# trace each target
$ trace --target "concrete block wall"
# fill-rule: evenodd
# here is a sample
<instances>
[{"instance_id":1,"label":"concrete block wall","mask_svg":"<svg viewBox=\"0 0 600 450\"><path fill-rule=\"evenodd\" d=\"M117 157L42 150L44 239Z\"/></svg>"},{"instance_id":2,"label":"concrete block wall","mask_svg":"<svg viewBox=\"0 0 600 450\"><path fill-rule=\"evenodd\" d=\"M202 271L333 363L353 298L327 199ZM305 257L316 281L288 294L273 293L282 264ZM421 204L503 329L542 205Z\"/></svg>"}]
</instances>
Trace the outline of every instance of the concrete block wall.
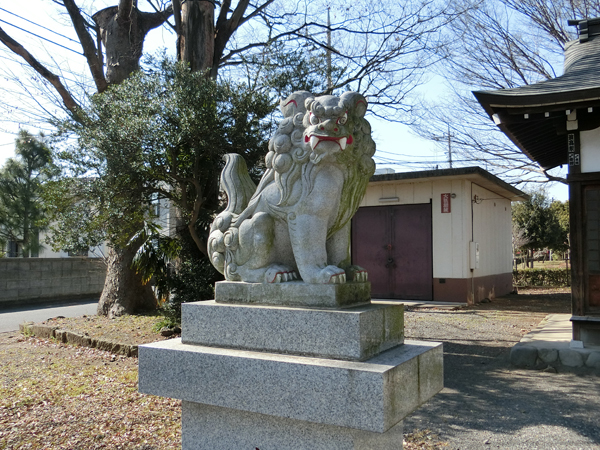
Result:
<instances>
[{"instance_id":1,"label":"concrete block wall","mask_svg":"<svg viewBox=\"0 0 600 450\"><path fill-rule=\"evenodd\" d=\"M70 258L0 258L0 306L56 299L82 298L99 296L102 291L106 274L106 267L102 260L72 257Z\"/></svg>"}]
</instances>

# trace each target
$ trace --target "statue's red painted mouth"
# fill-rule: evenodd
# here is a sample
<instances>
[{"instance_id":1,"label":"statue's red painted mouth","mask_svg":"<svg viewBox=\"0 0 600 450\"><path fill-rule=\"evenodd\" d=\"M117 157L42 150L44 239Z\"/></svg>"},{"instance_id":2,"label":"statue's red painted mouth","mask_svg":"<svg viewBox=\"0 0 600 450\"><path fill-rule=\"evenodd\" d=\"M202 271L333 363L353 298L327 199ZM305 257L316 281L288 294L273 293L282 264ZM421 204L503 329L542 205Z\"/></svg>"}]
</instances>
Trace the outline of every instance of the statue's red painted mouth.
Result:
<instances>
[{"instance_id":1,"label":"statue's red painted mouth","mask_svg":"<svg viewBox=\"0 0 600 450\"><path fill-rule=\"evenodd\" d=\"M347 145L352 144L353 139L351 135L339 137L318 135L312 134L305 136L305 142L310 142L311 147L313 150L318 146L320 142L325 141L329 141L336 142L339 146L341 150L345 150Z\"/></svg>"}]
</instances>

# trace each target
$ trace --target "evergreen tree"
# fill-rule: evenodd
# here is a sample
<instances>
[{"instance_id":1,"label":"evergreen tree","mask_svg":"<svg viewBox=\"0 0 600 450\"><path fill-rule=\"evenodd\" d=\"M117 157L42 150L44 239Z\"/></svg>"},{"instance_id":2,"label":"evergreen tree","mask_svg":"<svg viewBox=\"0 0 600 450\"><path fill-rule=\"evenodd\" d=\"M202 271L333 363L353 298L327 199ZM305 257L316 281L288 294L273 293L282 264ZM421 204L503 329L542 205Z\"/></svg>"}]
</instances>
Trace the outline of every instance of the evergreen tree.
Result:
<instances>
[{"instance_id":1,"label":"evergreen tree","mask_svg":"<svg viewBox=\"0 0 600 450\"><path fill-rule=\"evenodd\" d=\"M528 201L524 202L520 202L513 206L512 213L513 222L518 230L522 230L523 237L525 242L521 248L530 251L549 248L548 249L559 251L564 251L567 247L566 243L568 239L568 230L561 223L561 218L557 213L559 209L555 204L553 207L550 201L543 191L532 192Z\"/></svg>"},{"instance_id":2,"label":"evergreen tree","mask_svg":"<svg viewBox=\"0 0 600 450\"><path fill-rule=\"evenodd\" d=\"M13 243L8 252L10 256L36 256L39 250L39 233L45 226L45 208L41 197L45 182L54 175L51 152L43 136L35 137L26 131L21 130L16 141L15 158L9 158L0 171L0 242L4 248L8 243Z\"/></svg>"}]
</instances>

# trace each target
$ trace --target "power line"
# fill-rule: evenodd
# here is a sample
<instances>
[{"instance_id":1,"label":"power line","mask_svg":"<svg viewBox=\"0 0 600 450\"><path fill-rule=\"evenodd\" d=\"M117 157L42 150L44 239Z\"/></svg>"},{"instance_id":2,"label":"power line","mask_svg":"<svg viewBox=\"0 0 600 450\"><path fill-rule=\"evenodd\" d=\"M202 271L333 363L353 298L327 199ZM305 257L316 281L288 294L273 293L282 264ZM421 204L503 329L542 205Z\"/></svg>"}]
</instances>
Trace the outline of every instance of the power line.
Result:
<instances>
[{"instance_id":1,"label":"power line","mask_svg":"<svg viewBox=\"0 0 600 450\"><path fill-rule=\"evenodd\" d=\"M0 19L0 22L2 22L8 25L18 29L34 36L41 39L58 46L70 51L79 55L83 54L72 49L55 42L51 40L38 35L32 32L5 21Z\"/></svg>"},{"instance_id":2,"label":"power line","mask_svg":"<svg viewBox=\"0 0 600 450\"><path fill-rule=\"evenodd\" d=\"M73 39L69 37L55 31L51 29L36 23L15 13L14 13L3 8L0 8L0 10L4 11L16 17L44 29L73 42L79 44L79 41Z\"/></svg>"},{"instance_id":3,"label":"power line","mask_svg":"<svg viewBox=\"0 0 600 450\"><path fill-rule=\"evenodd\" d=\"M448 164L448 161L444 160L440 161L406 161L390 160L386 161L385 160L381 161L375 161L380 164L395 165L429 165L438 164L442 165L444 164ZM478 161L474 159L468 159L466 160L453 160L453 162L464 163L473 163ZM504 161L501 159L492 160L488 159L489 160L485 160L489 162L498 161Z\"/></svg>"},{"instance_id":4,"label":"power line","mask_svg":"<svg viewBox=\"0 0 600 450\"><path fill-rule=\"evenodd\" d=\"M28 63L21 60L17 58L12 58L6 55L4 55L0 54L0 58L3 58L9 61L19 64L24 67L31 68L31 67ZM79 81L72 79L68 78L61 74L60 77L66 81L68 81L75 84L81 84L85 82L83 81ZM62 69L58 66L51 66L48 64L43 64L47 67L51 67L54 70L59 69L62 73ZM71 71L69 73L74 76L78 75Z\"/></svg>"},{"instance_id":5,"label":"power line","mask_svg":"<svg viewBox=\"0 0 600 450\"><path fill-rule=\"evenodd\" d=\"M376 152L376 156L379 152L380 153L388 154L396 156L411 157L415 155L410 155L402 154L394 152L390 152L377 149Z\"/></svg>"}]
</instances>

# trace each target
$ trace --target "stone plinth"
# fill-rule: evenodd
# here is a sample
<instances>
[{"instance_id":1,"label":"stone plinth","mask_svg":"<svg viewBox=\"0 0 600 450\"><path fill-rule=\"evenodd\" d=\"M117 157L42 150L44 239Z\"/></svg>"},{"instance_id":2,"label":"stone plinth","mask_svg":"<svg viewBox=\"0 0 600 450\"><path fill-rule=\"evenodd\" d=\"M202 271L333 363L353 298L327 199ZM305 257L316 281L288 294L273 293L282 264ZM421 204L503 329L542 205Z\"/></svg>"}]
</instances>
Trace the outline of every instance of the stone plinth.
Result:
<instances>
[{"instance_id":1,"label":"stone plinth","mask_svg":"<svg viewBox=\"0 0 600 450\"><path fill-rule=\"evenodd\" d=\"M310 284L299 281L282 283L254 283L222 281L215 284L215 300L219 303L244 303L270 305L295 306L329 308L341 308L370 303L370 282L361 283L355 282L336 284Z\"/></svg>"},{"instance_id":2,"label":"stone plinth","mask_svg":"<svg viewBox=\"0 0 600 450\"><path fill-rule=\"evenodd\" d=\"M369 283L349 283L345 285L310 285L302 283L287 283L269 286L246 283L217 283L217 301L184 304L182 310L182 338L139 346L139 392L183 400L183 450L253 449L266 450L394 450L402 448L402 420L443 388L443 365L442 344L429 342L404 341L403 307L394 305L373 305L364 300Z\"/></svg>"},{"instance_id":3,"label":"stone plinth","mask_svg":"<svg viewBox=\"0 0 600 450\"><path fill-rule=\"evenodd\" d=\"M403 305L366 305L340 310L255 305L223 304L208 301L182 304L182 313L183 343L208 346L320 357L337 359L362 361L404 343Z\"/></svg>"}]
</instances>

